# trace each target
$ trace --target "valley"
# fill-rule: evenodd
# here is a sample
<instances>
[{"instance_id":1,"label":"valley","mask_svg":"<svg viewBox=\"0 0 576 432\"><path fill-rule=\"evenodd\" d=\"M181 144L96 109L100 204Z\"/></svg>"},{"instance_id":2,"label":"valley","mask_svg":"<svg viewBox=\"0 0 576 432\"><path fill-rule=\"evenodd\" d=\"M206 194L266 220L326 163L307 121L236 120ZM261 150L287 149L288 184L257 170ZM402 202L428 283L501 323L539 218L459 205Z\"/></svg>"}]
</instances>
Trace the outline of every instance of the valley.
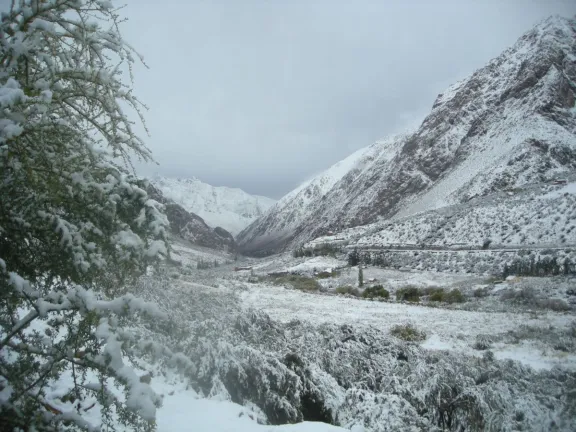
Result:
<instances>
[{"instance_id":1,"label":"valley","mask_svg":"<svg viewBox=\"0 0 576 432\"><path fill-rule=\"evenodd\" d=\"M188 339L207 348L209 355L188 344L186 355L196 366L192 387L203 396L242 405L257 422L272 424L295 423L312 430L327 422L352 431L529 430L573 431L576 408L570 395L576 374L576 116L573 105L576 98L576 28L574 22L552 17L529 31L505 52L437 97L430 114L416 130L381 140L350 155L266 208L242 229L233 231L235 241L219 251L174 233L170 264L151 286L170 285L171 308L188 317L179 321ZM162 180L174 199L186 207L185 190L176 198L173 180Z\"/></svg>"},{"instance_id":2,"label":"valley","mask_svg":"<svg viewBox=\"0 0 576 432\"><path fill-rule=\"evenodd\" d=\"M213 254L181 243L172 259L183 264L172 271L170 278L171 296L186 296L193 308L188 311L191 327L196 328L195 322L212 323L202 331L217 332L213 319L226 321L216 326L238 326L229 337L221 335L218 340L232 343L224 354L219 347L204 373L212 374L206 392L211 393L217 375L225 399L245 405L250 401L259 407L270 422L270 410L258 394L263 390L267 395L264 400L274 400L277 390L267 382L266 374L284 376L283 367L275 366L267 371L265 364L274 358L291 369L286 356L297 356L305 375L293 369L315 393L320 405L305 410L305 402L284 402L296 409L294 416L304 420L336 421L322 412L338 413L338 424L353 430L402 430L408 424L423 430L442 430L434 422L444 415L442 406L432 405L425 414L417 407L436 390L431 380L439 376L417 373L415 368L429 369L433 357L441 366L440 375L455 368L460 371L453 384L458 394L473 394L479 411L475 415L466 408L452 408L458 424L484 428L490 421L494 429L536 424L543 428L549 427L544 412L549 410L536 401L536 394L545 391L540 385L550 379L573 375L576 370L576 339L574 313L576 302L574 278L569 276L496 278L489 275L394 269L363 266L364 287L357 287L359 267L347 265L347 254L297 258L288 253L261 259L235 259L233 255ZM515 413L488 421L488 407L498 410L530 406L524 421L517 421ZM563 413L567 406L558 401L553 409L558 430L569 430L573 425ZM430 300L437 289L447 292L458 290L463 296L458 302ZM372 285L382 285L390 294L389 298L364 298L362 293ZM418 300L399 300L396 294L408 288L419 290ZM217 267L192 271L193 264L204 261L221 261ZM506 391L509 398L494 405L492 391ZM389 380L401 377L406 373L414 374L399 387L391 386ZM230 367L244 371L246 378L228 375ZM536 384L528 388L515 381L521 376ZM422 388L410 397L405 393L413 385ZM232 316L224 319L218 313L224 307ZM247 349L256 351L247 358L240 352ZM258 381L257 390L244 380ZM340 294L343 286L358 288ZM322 353L321 346L330 345L330 351ZM382 380L381 384L368 384L371 380ZM255 376L251 365L259 365ZM198 362L204 355L197 351ZM345 364L333 364L346 358ZM164 400L169 411L170 399ZM205 343L215 343L209 336Z\"/></svg>"},{"instance_id":3,"label":"valley","mask_svg":"<svg viewBox=\"0 0 576 432\"><path fill-rule=\"evenodd\" d=\"M494 58L435 97L425 118L409 129L358 149L355 136L368 136L380 104L404 115L391 89L364 88L365 69L340 96L330 79L347 44L336 45L332 56L321 37L305 63L325 61L313 84L291 87L298 52L289 44L255 49L273 33L301 34L262 14L260 24L233 29L232 55L212 55L209 66L196 59L215 39L208 29L224 30L225 14L219 10L212 25L207 12L201 49L192 47L192 25L171 25L169 43L185 42L185 56L170 54L169 75L149 88L160 91L161 147L175 177L138 173L131 158L153 165L152 153L135 130L149 131L140 111L149 108L134 97L123 73L148 64L119 34L120 15L109 0L11 2L0 23L0 412L0 430L28 431L259 432L311 432L576 431L576 17L552 16L540 21ZM167 91L180 68L186 70L185 81L199 81L207 99L172 107L185 83ZM231 187L209 185L193 175L194 168L213 180L234 179L251 190L278 196L280 189L300 185L277 200ZM325 84L331 95L324 95L337 112L332 118L309 108ZM351 155L318 171L316 163L339 145ZM347 111L338 105L354 105L347 134L333 125ZM266 70L273 53L280 53L281 68ZM423 59L413 80L426 78L428 64ZM192 56L193 68L171 63ZM314 34L323 35L316 16L311 14ZM396 65L383 66L379 86ZM256 37L240 44L243 32ZM360 42L351 52L360 53L366 48ZM303 153L311 142L319 147ZM358 108L369 105L370 115Z\"/></svg>"}]
</instances>

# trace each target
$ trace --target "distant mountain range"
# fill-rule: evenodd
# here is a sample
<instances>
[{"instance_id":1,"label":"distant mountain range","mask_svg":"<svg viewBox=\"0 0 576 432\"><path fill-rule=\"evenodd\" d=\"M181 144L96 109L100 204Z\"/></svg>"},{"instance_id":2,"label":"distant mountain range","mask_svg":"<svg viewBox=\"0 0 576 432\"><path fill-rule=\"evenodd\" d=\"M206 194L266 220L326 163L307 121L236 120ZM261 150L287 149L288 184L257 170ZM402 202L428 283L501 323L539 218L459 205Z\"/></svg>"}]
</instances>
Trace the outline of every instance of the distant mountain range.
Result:
<instances>
[{"instance_id":1,"label":"distant mountain range","mask_svg":"<svg viewBox=\"0 0 576 432\"><path fill-rule=\"evenodd\" d=\"M167 198L178 204L188 211L202 218L212 228L220 227L235 235L263 214L274 204L275 200L266 197L251 195L238 188L216 187L203 182L194 177L188 178L172 178L156 176L148 180Z\"/></svg>"},{"instance_id":2,"label":"distant mountain range","mask_svg":"<svg viewBox=\"0 0 576 432\"><path fill-rule=\"evenodd\" d=\"M165 212L170 225L170 233L175 237L195 245L231 253L236 251L236 244L233 235L221 227L217 227L213 228L206 224L203 218L192 212L190 212L180 205L164 195L159 189L149 182L147 185L147 192L151 198L161 203L165 206Z\"/></svg>"},{"instance_id":3,"label":"distant mountain range","mask_svg":"<svg viewBox=\"0 0 576 432\"><path fill-rule=\"evenodd\" d=\"M421 222L442 221L443 215L420 217L416 215L452 206L466 206L472 199L475 204L474 214L497 223L499 216L498 206L492 205L490 212L477 207L491 201L478 199L493 194L514 192L529 185L548 184L576 172L576 20L552 16L524 34L514 45L467 78L450 87L435 99L430 113L415 131L380 141L360 150L285 196L235 237L240 250L251 255L265 255L300 246L317 237L377 222L384 225L401 218L406 231L374 236L374 228L369 243L425 238L436 239L435 235L421 237L410 233ZM534 193L520 193L503 206L505 218L522 213L509 207L540 209L521 201L534 199ZM542 217L541 224L549 223L549 227L537 227L542 239L552 240L547 231L554 231L554 217ZM568 209L562 216L568 230L576 217ZM463 217L468 215L467 208L457 207L449 213ZM456 226L454 241L464 238L463 228ZM476 231L472 236L476 242L489 234ZM507 234L497 234L504 242ZM574 203L569 198L562 203ZM356 235L354 241L363 243Z\"/></svg>"}]
</instances>

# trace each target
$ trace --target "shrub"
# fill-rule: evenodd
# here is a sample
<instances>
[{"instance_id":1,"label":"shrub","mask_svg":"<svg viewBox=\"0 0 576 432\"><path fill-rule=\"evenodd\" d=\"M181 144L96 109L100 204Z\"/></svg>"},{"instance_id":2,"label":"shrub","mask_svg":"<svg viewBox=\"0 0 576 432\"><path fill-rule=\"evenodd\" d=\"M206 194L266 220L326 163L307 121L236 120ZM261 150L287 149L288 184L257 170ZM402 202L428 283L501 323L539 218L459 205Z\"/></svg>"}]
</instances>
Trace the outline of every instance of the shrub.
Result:
<instances>
[{"instance_id":1,"label":"shrub","mask_svg":"<svg viewBox=\"0 0 576 432\"><path fill-rule=\"evenodd\" d=\"M317 279L325 279L334 277L338 277L340 274L340 272L336 270L334 270L330 272L326 271L320 272L319 273L315 275Z\"/></svg>"},{"instance_id":2,"label":"shrub","mask_svg":"<svg viewBox=\"0 0 576 432\"><path fill-rule=\"evenodd\" d=\"M362 297L367 298L383 298L388 299L390 295L389 291L385 289L382 285L375 285L377 286L367 287L362 294Z\"/></svg>"},{"instance_id":3,"label":"shrub","mask_svg":"<svg viewBox=\"0 0 576 432\"><path fill-rule=\"evenodd\" d=\"M473 345L473 348L477 350L487 350L491 348L492 343L492 339L487 335L477 335L476 339Z\"/></svg>"},{"instance_id":4,"label":"shrub","mask_svg":"<svg viewBox=\"0 0 576 432\"><path fill-rule=\"evenodd\" d=\"M429 296L429 301L437 302L456 303L461 303L465 301L465 299L463 295L459 289L454 289L448 292L444 291L444 289L440 288L435 288L433 289L429 289L425 291Z\"/></svg>"},{"instance_id":5,"label":"shrub","mask_svg":"<svg viewBox=\"0 0 576 432\"><path fill-rule=\"evenodd\" d=\"M313 252L314 256L335 256L340 252L340 248L339 247L329 243L323 243L325 244L321 244L314 247Z\"/></svg>"},{"instance_id":6,"label":"shrub","mask_svg":"<svg viewBox=\"0 0 576 432\"><path fill-rule=\"evenodd\" d=\"M336 293L341 294L347 294L352 295L358 297L360 296L360 292L357 288L350 286L340 286L336 288Z\"/></svg>"},{"instance_id":7,"label":"shrub","mask_svg":"<svg viewBox=\"0 0 576 432\"><path fill-rule=\"evenodd\" d=\"M280 276L272 276L272 280L274 284L279 285L289 285L296 289L304 291L316 291L321 288L320 284L313 278L305 276L299 275L284 275Z\"/></svg>"},{"instance_id":8,"label":"shrub","mask_svg":"<svg viewBox=\"0 0 576 432\"><path fill-rule=\"evenodd\" d=\"M495 355L492 351L488 350L486 351L485 351L482 357L484 361L489 362L490 362L495 360Z\"/></svg>"},{"instance_id":9,"label":"shrub","mask_svg":"<svg viewBox=\"0 0 576 432\"><path fill-rule=\"evenodd\" d=\"M538 299L535 290L530 287L525 287L518 291L508 290L502 293L500 298L504 301L510 301L514 303L537 308L550 310L558 312L562 312L571 310L571 308L563 299Z\"/></svg>"},{"instance_id":10,"label":"shrub","mask_svg":"<svg viewBox=\"0 0 576 432\"><path fill-rule=\"evenodd\" d=\"M443 289L441 288L435 290L430 294L429 299L429 301L440 302L444 301L445 294Z\"/></svg>"},{"instance_id":11,"label":"shrub","mask_svg":"<svg viewBox=\"0 0 576 432\"><path fill-rule=\"evenodd\" d=\"M518 291L512 290L508 290L504 291L501 295L501 300L510 300L510 301L527 305L531 305L535 304L536 300L536 294L533 288L529 287L525 287Z\"/></svg>"},{"instance_id":12,"label":"shrub","mask_svg":"<svg viewBox=\"0 0 576 432\"><path fill-rule=\"evenodd\" d=\"M426 339L426 333L418 329L411 324L405 324L401 325L397 325L393 327L390 331L391 335L403 340L408 341L422 341Z\"/></svg>"},{"instance_id":13,"label":"shrub","mask_svg":"<svg viewBox=\"0 0 576 432\"><path fill-rule=\"evenodd\" d=\"M420 292L418 288L413 286L408 286L401 288L396 291L396 299L399 301L420 302Z\"/></svg>"},{"instance_id":14,"label":"shrub","mask_svg":"<svg viewBox=\"0 0 576 432\"><path fill-rule=\"evenodd\" d=\"M473 291L473 296L476 298L481 298L486 297L489 295L489 291L488 288L478 288Z\"/></svg>"},{"instance_id":15,"label":"shrub","mask_svg":"<svg viewBox=\"0 0 576 432\"><path fill-rule=\"evenodd\" d=\"M537 302L538 306L543 309L548 309L557 312L563 312L571 310L571 308L564 300L560 299L542 299Z\"/></svg>"},{"instance_id":16,"label":"shrub","mask_svg":"<svg viewBox=\"0 0 576 432\"><path fill-rule=\"evenodd\" d=\"M465 298L459 289L453 289L449 292L444 294L444 301L451 304L454 303L461 303L465 302Z\"/></svg>"}]
</instances>

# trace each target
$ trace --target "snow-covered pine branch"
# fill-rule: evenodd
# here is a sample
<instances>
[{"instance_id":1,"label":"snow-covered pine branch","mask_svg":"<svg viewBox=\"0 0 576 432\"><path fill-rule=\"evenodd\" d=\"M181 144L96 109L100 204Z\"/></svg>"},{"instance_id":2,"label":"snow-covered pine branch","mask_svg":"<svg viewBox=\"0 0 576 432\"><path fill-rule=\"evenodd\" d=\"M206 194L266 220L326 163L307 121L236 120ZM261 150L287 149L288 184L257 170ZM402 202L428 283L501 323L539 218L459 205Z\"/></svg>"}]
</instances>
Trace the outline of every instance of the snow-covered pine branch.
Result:
<instances>
[{"instance_id":1,"label":"snow-covered pine branch","mask_svg":"<svg viewBox=\"0 0 576 432\"><path fill-rule=\"evenodd\" d=\"M153 429L154 411L160 400L124 361L124 340L131 336L121 328L122 316L163 315L155 308L128 293L130 284L161 256L167 254L166 231L168 224L162 205L148 197L143 183L133 175L130 158L151 159L150 152L135 132L127 109L141 118L142 105L122 77L140 57L122 38L118 29L120 19L111 2L99 0L23 0L12 2L10 10L1 14L0 29L0 271L0 426L57 430L65 423L88 431L93 426L83 418L91 393L101 404L104 424L111 409L127 423ZM71 376L68 398L59 405L46 399L46 387L64 376ZM125 403L107 398L109 377L126 387ZM88 382L100 382L98 389Z\"/></svg>"}]
</instances>

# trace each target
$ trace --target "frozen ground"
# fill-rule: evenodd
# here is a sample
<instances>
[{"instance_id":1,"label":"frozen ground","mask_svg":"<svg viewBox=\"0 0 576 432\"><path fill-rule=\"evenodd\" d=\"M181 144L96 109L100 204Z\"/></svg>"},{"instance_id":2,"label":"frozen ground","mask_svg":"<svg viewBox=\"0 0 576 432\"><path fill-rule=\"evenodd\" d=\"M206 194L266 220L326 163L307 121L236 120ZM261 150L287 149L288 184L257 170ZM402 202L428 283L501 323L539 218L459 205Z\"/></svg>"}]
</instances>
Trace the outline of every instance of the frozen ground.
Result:
<instances>
[{"instance_id":1,"label":"frozen ground","mask_svg":"<svg viewBox=\"0 0 576 432\"><path fill-rule=\"evenodd\" d=\"M226 400L201 398L195 391L188 388L176 379L171 382L163 377L152 379L151 387L158 393L164 395L163 407L158 410L157 420L158 432L332 432L345 431L341 428L318 422L305 422L293 425L272 426L258 424L256 414L250 409Z\"/></svg>"},{"instance_id":2,"label":"frozen ground","mask_svg":"<svg viewBox=\"0 0 576 432\"><path fill-rule=\"evenodd\" d=\"M549 312L541 314L495 313L448 309L388 302L372 301L344 296L308 293L282 287L254 284L240 294L246 306L262 309L274 319L286 323L295 320L309 322L314 325L329 323L341 325L346 324L358 327L373 326L387 334L394 325L410 323L427 332L427 339L420 345L428 349L453 350L479 356L483 352L472 349L477 337L484 335L498 335L513 331L517 331L524 326L546 328L569 328L574 320L574 315ZM507 358L517 360L538 369L559 366L576 370L576 355L557 351L540 343L494 344L493 351L497 358Z\"/></svg>"},{"instance_id":3,"label":"frozen ground","mask_svg":"<svg viewBox=\"0 0 576 432\"><path fill-rule=\"evenodd\" d=\"M138 376L152 371L151 387L163 397L163 406L156 411L158 432L212 431L217 432L335 432L340 430L365 431L440 431L444 410L440 399L446 382L457 392L452 398L473 397L471 406L482 410L481 417L498 411L497 423L486 430L514 430L518 410L524 413L521 430L550 430L551 419L561 425L558 431L571 431L576 424L563 410L570 404L563 398L576 375L576 323L573 309L565 312L518 307L499 301L501 294L542 284L539 278L513 279L495 284L482 276L460 274L364 268L364 278L386 286L392 292L404 286L458 288L464 292L468 302L458 305L431 305L369 300L335 294L331 288L357 282L358 267L348 268L344 260L330 257L296 258L286 254L262 260L242 259L235 263L233 256L177 243L173 258L183 265L172 265L169 272L153 276L137 293L170 313L171 319L183 331L172 346L173 334L156 334L142 328L142 336L182 351L196 367L191 376L143 362L137 366ZM334 271L334 278L318 279L326 290L305 292L273 284L267 274L287 271L309 276L328 270ZM427 334L423 341L406 342L389 335L392 327L409 323ZM572 288L572 281L549 280L537 294L553 297ZM478 415L464 407L455 409L459 418L448 430L470 429ZM283 423L272 418L277 408L261 408L278 397L280 411L291 415L292 425L271 426L261 422ZM65 408L58 399L62 388L70 387L65 374L62 382L53 384L49 398L56 407ZM302 394L307 392L320 404L304 414ZM195 262L216 260L222 263L219 267L196 271ZM471 292L482 285L492 294L478 299ZM323 408L331 411L333 418L315 417ZM96 425L99 412L97 405L88 413ZM252 267L254 271L236 272L234 266ZM281 383L291 383L287 391ZM343 427L328 425L328 420ZM479 349L478 340L486 345ZM420 411L423 403L428 411Z\"/></svg>"},{"instance_id":4,"label":"frozen ground","mask_svg":"<svg viewBox=\"0 0 576 432\"><path fill-rule=\"evenodd\" d=\"M556 350L544 337L522 341L510 336L526 328L553 329L557 332L568 331L576 324L574 312L558 312L515 307L504 303L498 297L501 291L519 290L520 278L493 285L487 284L486 276L454 273L407 271L369 267L363 269L366 285L383 284L390 292L393 299L395 290L407 286L424 287L459 288L467 297L466 305L433 307L429 305L374 301L332 294L337 286L357 285L358 267L346 267L346 261L332 257L293 258L289 253L261 260L248 260L237 264L252 266L256 275L287 271L313 277L315 272L336 271L335 277L317 280L328 292L308 293L269 283L245 283L250 277L250 272L234 272L231 265L215 269L197 272L192 278L202 284L217 286L237 292L245 307L250 307L264 311L273 319L283 323L297 320L316 325L327 324L344 324L360 327L372 326L387 334L395 325L410 323L426 331L428 337L420 345L426 349L454 351L480 357L484 352L473 348L477 338L492 337L491 349L497 358L517 360L536 369L549 369L556 366L576 371L576 353ZM190 249L181 245L176 248L179 259L225 259L230 257L216 256L204 251ZM549 280L541 294L547 297L560 297L571 285L565 282L560 291ZM484 286L492 296L484 299L473 298L472 291ZM521 278L534 284L540 283L541 278Z\"/></svg>"},{"instance_id":5,"label":"frozen ground","mask_svg":"<svg viewBox=\"0 0 576 432\"><path fill-rule=\"evenodd\" d=\"M171 258L176 262L184 266L195 270L198 262L214 262L215 260L219 263L223 263L230 262L234 259L234 255L221 251L192 245L182 240L177 240L175 239L171 245Z\"/></svg>"},{"instance_id":6,"label":"frozen ground","mask_svg":"<svg viewBox=\"0 0 576 432\"><path fill-rule=\"evenodd\" d=\"M427 332L427 339L420 344L425 349L455 351L480 357L484 352L473 348L478 338L492 337L491 349L498 359L513 359L537 369L549 369L556 366L576 371L576 353L557 350L543 337L532 340L519 340L510 336L528 328L549 329L568 332L576 325L576 317L573 312L536 311L529 308L520 309L499 300L499 291L519 291L521 285L542 285L541 294L548 298L565 298L564 292L572 286L576 289L576 283L565 282L559 290L550 280L540 283L546 278L512 278L508 281L494 285L489 285L486 276L465 274L422 271L403 271L370 267L363 268L365 285L381 284L393 294L397 289L408 286L424 287L459 288L467 297L467 303L462 307L399 303L392 301L372 301L350 296L332 295L337 286L357 286L358 267L346 267L346 261L330 257L293 258L286 254L256 262L253 269L259 274L289 271L313 277L315 272L338 269L335 277L317 280L328 292L304 292L287 287L264 283L243 285L240 296L245 306L263 310L275 320L285 323L296 320L318 325L327 323L360 327L372 326L386 333L396 325L410 323ZM485 299L474 298L472 292L479 287L484 287L492 296Z\"/></svg>"}]
</instances>

